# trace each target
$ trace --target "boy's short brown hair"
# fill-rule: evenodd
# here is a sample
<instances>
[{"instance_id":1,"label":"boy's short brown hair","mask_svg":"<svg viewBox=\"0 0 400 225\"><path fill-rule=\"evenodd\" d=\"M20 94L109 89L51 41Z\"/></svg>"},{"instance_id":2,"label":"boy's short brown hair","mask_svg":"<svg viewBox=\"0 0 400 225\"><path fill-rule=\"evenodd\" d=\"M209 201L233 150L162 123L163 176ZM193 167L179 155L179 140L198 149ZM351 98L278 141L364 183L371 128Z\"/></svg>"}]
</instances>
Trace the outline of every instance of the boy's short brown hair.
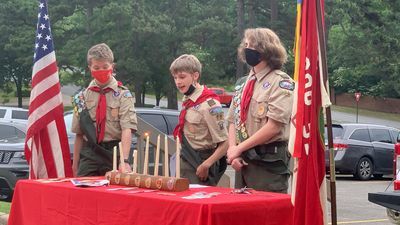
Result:
<instances>
[{"instance_id":1,"label":"boy's short brown hair","mask_svg":"<svg viewBox=\"0 0 400 225\"><path fill-rule=\"evenodd\" d=\"M201 74L202 66L200 62L196 56L188 54L185 54L180 56L171 63L170 70L171 74L175 74L181 72L185 72L193 74L193 73L198 72L200 76Z\"/></svg>"},{"instance_id":2,"label":"boy's short brown hair","mask_svg":"<svg viewBox=\"0 0 400 225\"><path fill-rule=\"evenodd\" d=\"M111 63L115 62L114 61L114 58L113 53L109 46L108 45L104 43L100 43L91 47L88 51L87 56L87 63L90 65L92 59L99 60L105 60Z\"/></svg>"},{"instance_id":3,"label":"boy's short brown hair","mask_svg":"<svg viewBox=\"0 0 400 225\"><path fill-rule=\"evenodd\" d=\"M238 54L240 58L245 62L245 58L244 49L246 48L245 43L246 40L259 52L261 53L263 57L267 62L268 66L273 69L281 69L284 64L286 63L287 59L287 53L284 47L276 33L270 29L266 28L250 28L245 30L244 36L240 45L238 49Z\"/></svg>"}]
</instances>

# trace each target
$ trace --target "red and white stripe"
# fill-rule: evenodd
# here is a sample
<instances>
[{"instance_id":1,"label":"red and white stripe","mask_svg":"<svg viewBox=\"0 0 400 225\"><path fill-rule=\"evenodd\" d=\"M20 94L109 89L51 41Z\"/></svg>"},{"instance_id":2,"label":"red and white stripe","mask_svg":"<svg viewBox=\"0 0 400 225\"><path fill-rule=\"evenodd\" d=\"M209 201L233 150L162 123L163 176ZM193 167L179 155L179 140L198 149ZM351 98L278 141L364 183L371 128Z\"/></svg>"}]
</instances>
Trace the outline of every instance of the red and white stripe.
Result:
<instances>
[{"instance_id":1,"label":"red and white stripe","mask_svg":"<svg viewBox=\"0 0 400 225\"><path fill-rule=\"evenodd\" d=\"M32 80L32 89L30 98L27 134L25 148L25 154L30 167L30 179L49 178L56 178L72 176L72 172L69 147L63 115L64 110L61 93L55 54L53 51L36 62L33 67Z\"/></svg>"}]
</instances>

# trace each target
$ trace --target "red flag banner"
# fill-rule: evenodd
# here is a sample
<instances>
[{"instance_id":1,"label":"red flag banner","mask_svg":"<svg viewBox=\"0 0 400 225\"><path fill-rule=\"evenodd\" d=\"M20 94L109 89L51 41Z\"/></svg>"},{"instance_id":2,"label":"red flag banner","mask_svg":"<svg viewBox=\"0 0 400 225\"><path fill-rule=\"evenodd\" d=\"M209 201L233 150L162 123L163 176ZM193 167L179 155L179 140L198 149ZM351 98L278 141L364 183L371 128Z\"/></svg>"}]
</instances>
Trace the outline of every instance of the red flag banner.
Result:
<instances>
[{"instance_id":1,"label":"red flag banner","mask_svg":"<svg viewBox=\"0 0 400 225\"><path fill-rule=\"evenodd\" d=\"M322 7L318 10L323 10L323 0L298 0L297 14L297 22L295 48L295 79L296 85L293 109L291 123L291 132L289 144L289 148L293 155L295 163L294 170L292 190L292 201L294 205L294 213L293 224L298 225L319 225L326 224L326 194L325 171L325 150L319 127L321 107L329 104L329 99L324 87L322 78L319 42L318 40L317 7L316 1L320 1Z\"/></svg>"},{"instance_id":2,"label":"red flag banner","mask_svg":"<svg viewBox=\"0 0 400 225\"><path fill-rule=\"evenodd\" d=\"M51 32L50 23L46 0L39 0L39 6L38 19L35 43L34 62L32 76L32 88L30 98L28 123L27 134L25 142L25 155L30 167L30 179L68 177L72 176L72 172L70 154L63 113L64 109L60 89L58 71Z\"/></svg>"}]
</instances>

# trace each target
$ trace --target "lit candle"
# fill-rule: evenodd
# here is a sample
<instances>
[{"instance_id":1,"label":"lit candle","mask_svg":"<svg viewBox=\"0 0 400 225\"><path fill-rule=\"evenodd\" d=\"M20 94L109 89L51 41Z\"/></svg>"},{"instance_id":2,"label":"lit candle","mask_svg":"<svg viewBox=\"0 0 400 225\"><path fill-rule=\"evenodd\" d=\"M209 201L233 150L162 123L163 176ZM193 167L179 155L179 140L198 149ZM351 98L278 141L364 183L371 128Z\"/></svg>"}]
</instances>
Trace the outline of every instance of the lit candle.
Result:
<instances>
[{"instance_id":1,"label":"lit candle","mask_svg":"<svg viewBox=\"0 0 400 225\"><path fill-rule=\"evenodd\" d=\"M177 137L176 142L176 178L180 178L180 150L181 152L180 145L180 141L179 137Z\"/></svg>"},{"instance_id":2,"label":"lit candle","mask_svg":"<svg viewBox=\"0 0 400 225\"><path fill-rule=\"evenodd\" d=\"M146 135L146 141L145 152L144 165L143 174L146 175L148 174L148 165L149 149L149 135L148 133L144 134Z\"/></svg>"},{"instance_id":3,"label":"lit candle","mask_svg":"<svg viewBox=\"0 0 400 225\"><path fill-rule=\"evenodd\" d=\"M137 150L135 149L133 153L133 156L134 160L132 168L133 168L133 173L137 173L137 160L138 162L137 157Z\"/></svg>"},{"instance_id":4,"label":"lit candle","mask_svg":"<svg viewBox=\"0 0 400 225\"><path fill-rule=\"evenodd\" d=\"M117 171L117 146L114 146L113 151L113 171Z\"/></svg>"},{"instance_id":5,"label":"lit candle","mask_svg":"<svg viewBox=\"0 0 400 225\"><path fill-rule=\"evenodd\" d=\"M154 176L158 176L159 170L159 163L160 147L160 135L158 135L157 139L156 154L155 162L154 167Z\"/></svg>"},{"instance_id":6,"label":"lit candle","mask_svg":"<svg viewBox=\"0 0 400 225\"><path fill-rule=\"evenodd\" d=\"M167 135L165 135L165 139L164 144L165 144L164 155L164 176L167 177L169 176L169 161L168 144L168 139Z\"/></svg>"},{"instance_id":7,"label":"lit candle","mask_svg":"<svg viewBox=\"0 0 400 225\"><path fill-rule=\"evenodd\" d=\"M120 142L119 142L120 158L120 162L121 172L124 173L125 173L125 169L124 156L122 147L122 143Z\"/></svg>"}]
</instances>

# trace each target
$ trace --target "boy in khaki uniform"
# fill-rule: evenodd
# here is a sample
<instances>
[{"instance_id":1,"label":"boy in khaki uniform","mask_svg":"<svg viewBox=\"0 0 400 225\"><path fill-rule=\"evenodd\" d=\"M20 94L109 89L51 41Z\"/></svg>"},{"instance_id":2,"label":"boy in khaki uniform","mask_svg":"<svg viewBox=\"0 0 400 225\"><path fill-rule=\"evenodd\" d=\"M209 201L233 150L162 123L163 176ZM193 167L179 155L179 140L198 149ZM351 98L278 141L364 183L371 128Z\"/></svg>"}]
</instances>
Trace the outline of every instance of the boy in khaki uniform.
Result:
<instances>
[{"instance_id":1,"label":"boy in khaki uniform","mask_svg":"<svg viewBox=\"0 0 400 225\"><path fill-rule=\"evenodd\" d=\"M224 122L224 114L218 96L206 87L198 83L201 72L201 64L195 56L191 55L182 55L173 62L170 67L170 71L174 79L176 86L180 93L184 94L182 111L179 117L179 123L174 131L174 136L180 138L182 146L181 163L181 173L182 177L188 178L191 183L210 185L215 186L226 169L226 160L225 156L227 148L227 131Z\"/></svg>"},{"instance_id":2,"label":"boy in khaki uniform","mask_svg":"<svg viewBox=\"0 0 400 225\"><path fill-rule=\"evenodd\" d=\"M121 140L125 161L125 170L130 171L131 169L127 161L131 144L132 132L137 129L137 120L134 105L135 99L126 87L119 85L117 80L112 75L114 64L114 59L112 51L106 44L102 43L94 46L89 49L87 56L88 66L91 72L93 79L87 88L75 96L73 102L75 110L72 123L72 132L76 133L74 148L73 168L74 176L96 176L103 175L108 171L112 170L112 150Z\"/></svg>"},{"instance_id":3,"label":"boy in khaki uniform","mask_svg":"<svg viewBox=\"0 0 400 225\"><path fill-rule=\"evenodd\" d=\"M288 75L280 70L285 62L287 57L286 52L278 37L272 30L264 28L255 29L247 29L241 44L238 50L241 57L252 68L249 75L238 80L235 87L236 93L228 113L229 131L229 148L227 153L228 161L236 171L242 172L236 176L236 187L242 187L246 186L258 190L287 193L288 179L290 175L289 166L290 154L287 147L289 136L290 118L293 98L294 82Z\"/></svg>"}]
</instances>

